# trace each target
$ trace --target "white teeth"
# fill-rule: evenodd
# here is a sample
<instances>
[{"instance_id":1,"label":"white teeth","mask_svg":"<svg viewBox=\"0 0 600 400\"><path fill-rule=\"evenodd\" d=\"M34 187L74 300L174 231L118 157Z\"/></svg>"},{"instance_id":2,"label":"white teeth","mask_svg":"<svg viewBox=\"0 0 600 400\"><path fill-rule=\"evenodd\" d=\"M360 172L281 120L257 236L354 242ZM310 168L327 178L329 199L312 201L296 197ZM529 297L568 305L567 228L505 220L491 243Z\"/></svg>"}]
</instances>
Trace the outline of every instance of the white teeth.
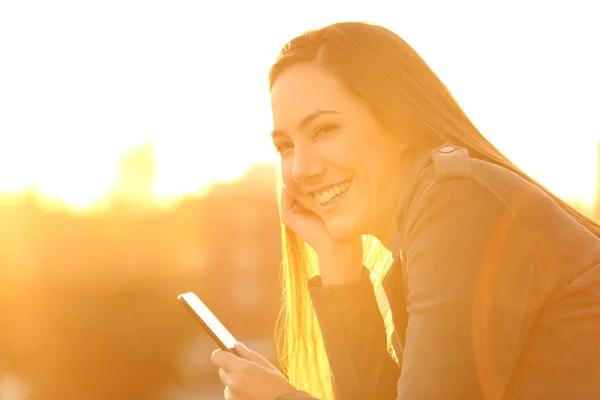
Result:
<instances>
[{"instance_id":1,"label":"white teeth","mask_svg":"<svg viewBox=\"0 0 600 400\"><path fill-rule=\"evenodd\" d=\"M344 182L346 183L339 184L333 187L332 187L325 191L320 193L315 193L314 196L318 203L323 204L330 202L332 199L346 191L350 186L351 182Z\"/></svg>"}]
</instances>

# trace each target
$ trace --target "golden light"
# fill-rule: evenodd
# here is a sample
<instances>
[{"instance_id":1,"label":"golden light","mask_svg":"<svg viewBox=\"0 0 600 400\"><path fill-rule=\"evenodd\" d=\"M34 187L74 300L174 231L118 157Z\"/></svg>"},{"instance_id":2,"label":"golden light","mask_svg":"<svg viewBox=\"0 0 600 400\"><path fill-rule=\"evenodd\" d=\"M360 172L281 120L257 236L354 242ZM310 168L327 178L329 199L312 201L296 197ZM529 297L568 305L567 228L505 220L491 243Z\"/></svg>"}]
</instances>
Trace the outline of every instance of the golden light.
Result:
<instances>
[{"instance_id":1,"label":"golden light","mask_svg":"<svg viewBox=\"0 0 600 400\"><path fill-rule=\"evenodd\" d=\"M234 14L226 5L162 6L145 2L122 2L100 5L62 5L41 3L34 12L19 3L1 6L20 18L0 18L0 24L12 39L0 41L0 51L9 62L2 62L0 77L0 197L11 198L17 193L34 191L49 204L64 203L74 210L88 211L117 195L160 206L174 203L181 195L199 193L212 182L232 180L242 175L252 163L274 160L268 133L271 128L266 73L282 43L304 30L340 20L364 20L380 23L398 32L432 65L482 131L524 169L562 197L593 200L596 177L596 141L600 138L597 119L600 65L595 56L600 31L589 9L546 4L541 8L521 3L506 3L491 10L473 2L399 4L373 1L357 6L333 0L325 3L309 1L291 11L284 1L241 3ZM461 11L468 7L479 14L478 20Z\"/></svg>"}]
</instances>

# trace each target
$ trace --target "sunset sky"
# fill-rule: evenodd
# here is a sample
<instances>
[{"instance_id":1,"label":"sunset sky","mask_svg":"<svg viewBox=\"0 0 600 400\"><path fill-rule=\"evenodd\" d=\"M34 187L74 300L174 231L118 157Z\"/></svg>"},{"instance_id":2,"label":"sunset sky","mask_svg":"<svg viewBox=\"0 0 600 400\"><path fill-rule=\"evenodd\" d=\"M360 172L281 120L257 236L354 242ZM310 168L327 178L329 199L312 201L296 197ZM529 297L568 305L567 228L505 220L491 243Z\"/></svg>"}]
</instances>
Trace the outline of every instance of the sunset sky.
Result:
<instances>
[{"instance_id":1,"label":"sunset sky","mask_svg":"<svg viewBox=\"0 0 600 400\"><path fill-rule=\"evenodd\" d=\"M0 3L0 195L35 189L46 198L60 201L76 209L89 208L116 186L120 158L132 149L150 142L156 151L155 197L162 201L197 192L211 182L238 177L252 163L276 159L269 138L271 123L266 74L280 47L297 33L341 20L360 20L382 24L404 37L437 72L484 134L520 166L562 197L592 200L596 176L596 143L600 138L600 57L600 26L594 1L506 1L494 3L478 1L364 1L354 6L341 1L255 1L251 2L153 1L7 1Z\"/></svg>"}]
</instances>

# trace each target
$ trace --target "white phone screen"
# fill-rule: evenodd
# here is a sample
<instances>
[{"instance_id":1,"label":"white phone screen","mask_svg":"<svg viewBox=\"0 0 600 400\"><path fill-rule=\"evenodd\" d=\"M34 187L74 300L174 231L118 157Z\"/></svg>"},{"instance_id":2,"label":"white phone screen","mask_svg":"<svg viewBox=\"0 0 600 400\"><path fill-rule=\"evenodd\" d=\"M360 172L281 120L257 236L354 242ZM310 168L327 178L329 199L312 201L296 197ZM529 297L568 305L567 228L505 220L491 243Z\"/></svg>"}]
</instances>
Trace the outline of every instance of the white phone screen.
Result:
<instances>
[{"instance_id":1,"label":"white phone screen","mask_svg":"<svg viewBox=\"0 0 600 400\"><path fill-rule=\"evenodd\" d=\"M232 334L227 329L209 309L198 297L197 295L192 292L179 294L178 298L184 300L197 315L206 325L219 339L227 348L232 349L235 347L236 341Z\"/></svg>"}]
</instances>

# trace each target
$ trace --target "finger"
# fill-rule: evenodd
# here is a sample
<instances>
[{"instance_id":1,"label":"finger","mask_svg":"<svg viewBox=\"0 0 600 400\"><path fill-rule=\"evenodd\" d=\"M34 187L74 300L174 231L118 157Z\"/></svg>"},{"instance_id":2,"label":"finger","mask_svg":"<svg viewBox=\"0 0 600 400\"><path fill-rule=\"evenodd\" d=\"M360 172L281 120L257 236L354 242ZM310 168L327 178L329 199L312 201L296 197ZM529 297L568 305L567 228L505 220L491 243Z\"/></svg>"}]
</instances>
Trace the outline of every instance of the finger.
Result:
<instances>
[{"instance_id":1,"label":"finger","mask_svg":"<svg viewBox=\"0 0 600 400\"><path fill-rule=\"evenodd\" d=\"M230 352L219 349L213 352L211 356L211 360L215 365L228 371L235 372L240 370L246 362L242 358L238 357Z\"/></svg>"},{"instance_id":2,"label":"finger","mask_svg":"<svg viewBox=\"0 0 600 400\"><path fill-rule=\"evenodd\" d=\"M268 369L274 368L274 366L260 354L248 348L247 346L240 342L236 342L235 349L239 352L240 356L244 358Z\"/></svg>"},{"instance_id":3,"label":"finger","mask_svg":"<svg viewBox=\"0 0 600 400\"><path fill-rule=\"evenodd\" d=\"M235 376L233 373L229 372L223 368L219 368L219 378L221 381L226 387L235 386Z\"/></svg>"},{"instance_id":4,"label":"finger","mask_svg":"<svg viewBox=\"0 0 600 400\"><path fill-rule=\"evenodd\" d=\"M293 194L284 188L281 188L281 211L282 217L286 215L291 213L300 216L310 218L316 217L316 214L298 200L296 198Z\"/></svg>"},{"instance_id":5,"label":"finger","mask_svg":"<svg viewBox=\"0 0 600 400\"><path fill-rule=\"evenodd\" d=\"M219 372L219 378L226 388L227 389L226 394L230 398L241 399L245 393L244 390L244 384L242 380L243 379L241 375L227 371L220 367Z\"/></svg>"},{"instance_id":6,"label":"finger","mask_svg":"<svg viewBox=\"0 0 600 400\"><path fill-rule=\"evenodd\" d=\"M251 399L242 393L231 389L230 387L226 386L224 390L224 400L248 400Z\"/></svg>"},{"instance_id":7,"label":"finger","mask_svg":"<svg viewBox=\"0 0 600 400\"><path fill-rule=\"evenodd\" d=\"M240 397L235 394L227 385L224 390L224 400L240 400Z\"/></svg>"}]
</instances>

